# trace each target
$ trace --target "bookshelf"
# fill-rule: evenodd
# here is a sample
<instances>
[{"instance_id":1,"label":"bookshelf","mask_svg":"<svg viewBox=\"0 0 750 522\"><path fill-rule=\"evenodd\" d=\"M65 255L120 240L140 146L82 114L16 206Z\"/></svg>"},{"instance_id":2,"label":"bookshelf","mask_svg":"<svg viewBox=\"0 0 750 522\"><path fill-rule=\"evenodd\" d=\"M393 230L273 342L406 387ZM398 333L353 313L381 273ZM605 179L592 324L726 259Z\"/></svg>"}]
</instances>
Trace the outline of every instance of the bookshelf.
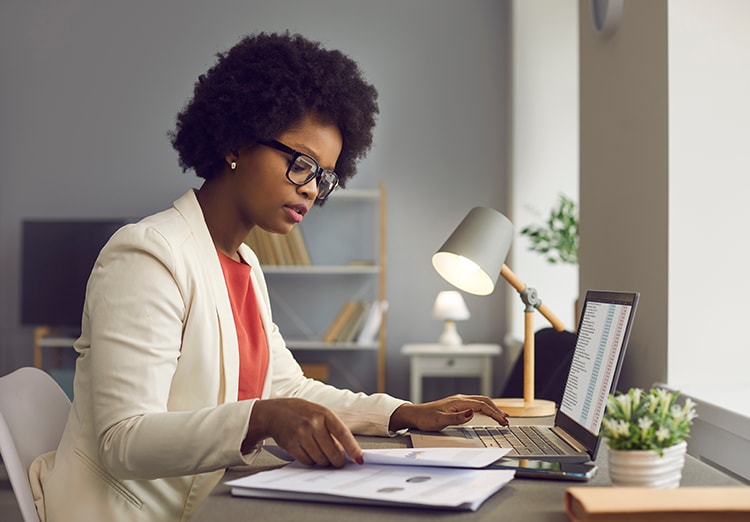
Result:
<instances>
[{"instance_id":1,"label":"bookshelf","mask_svg":"<svg viewBox=\"0 0 750 522\"><path fill-rule=\"evenodd\" d=\"M342 358L356 356L367 358L369 352L377 358L376 390L385 391L385 359L386 355L385 324L387 306L385 281L386 273L386 187L381 183L377 189L347 189L334 192L323 206L314 208L294 233L273 238L248 237L247 242L254 250L262 263L272 301L274 317L290 349L296 353L307 373L305 358L312 358L313 365L336 366L342 371ZM341 318L346 306L359 305L348 322ZM355 379L342 385L357 389L359 382ZM366 362L357 360L357 364L364 364L371 374L372 359ZM334 327L336 321L340 323L338 333Z\"/></svg>"},{"instance_id":2,"label":"bookshelf","mask_svg":"<svg viewBox=\"0 0 750 522\"><path fill-rule=\"evenodd\" d=\"M73 397L73 383L75 368L75 359L76 355L72 348L78 337L78 333L66 328L43 326L38 326L34 328L33 366L49 373L65 392L72 401ZM45 352L51 352L49 358L43 356ZM49 348L56 348L50 351Z\"/></svg>"}]
</instances>

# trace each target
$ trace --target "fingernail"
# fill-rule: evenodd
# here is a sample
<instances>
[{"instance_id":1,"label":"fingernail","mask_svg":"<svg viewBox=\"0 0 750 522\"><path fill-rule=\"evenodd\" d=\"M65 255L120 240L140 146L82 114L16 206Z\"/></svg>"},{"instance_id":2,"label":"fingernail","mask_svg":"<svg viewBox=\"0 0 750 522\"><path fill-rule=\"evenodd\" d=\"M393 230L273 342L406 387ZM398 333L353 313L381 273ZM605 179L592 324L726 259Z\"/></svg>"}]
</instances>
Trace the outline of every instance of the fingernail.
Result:
<instances>
[{"instance_id":1,"label":"fingernail","mask_svg":"<svg viewBox=\"0 0 750 522\"><path fill-rule=\"evenodd\" d=\"M471 410L469 410L464 414L465 418L469 419L473 417L474 412Z\"/></svg>"},{"instance_id":2,"label":"fingernail","mask_svg":"<svg viewBox=\"0 0 750 522\"><path fill-rule=\"evenodd\" d=\"M360 465L364 464L364 460L362 455L360 455L355 458L355 462Z\"/></svg>"}]
</instances>

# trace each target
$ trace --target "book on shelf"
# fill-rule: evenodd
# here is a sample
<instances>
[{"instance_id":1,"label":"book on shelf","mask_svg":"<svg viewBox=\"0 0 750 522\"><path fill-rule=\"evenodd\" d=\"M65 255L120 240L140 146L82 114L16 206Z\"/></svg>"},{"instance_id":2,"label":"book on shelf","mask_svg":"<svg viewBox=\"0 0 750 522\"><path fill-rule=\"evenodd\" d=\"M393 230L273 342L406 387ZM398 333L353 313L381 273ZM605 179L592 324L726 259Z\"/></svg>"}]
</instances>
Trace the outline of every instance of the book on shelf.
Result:
<instances>
[{"instance_id":1,"label":"book on shelf","mask_svg":"<svg viewBox=\"0 0 750 522\"><path fill-rule=\"evenodd\" d=\"M244 242L253 249L262 265L311 266L311 261L302 232L296 225L287 235L270 233L256 226L251 230Z\"/></svg>"},{"instance_id":2,"label":"book on shelf","mask_svg":"<svg viewBox=\"0 0 750 522\"><path fill-rule=\"evenodd\" d=\"M356 342L362 344L359 340L361 333L367 324L373 322L370 318L370 312L377 303L372 303L364 301L360 301L348 300L343 304L325 332L323 336L322 340L326 342L352 343Z\"/></svg>"},{"instance_id":3,"label":"book on shelf","mask_svg":"<svg viewBox=\"0 0 750 522\"><path fill-rule=\"evenodd\" d=\"M287 236L289 240L289 244L292 256L293 262L296 265L305 266L309 266L312 264L306 244L301 229L295 225Z\"/></svg>"},{"instance_id":4,"label":"book on shelf","mask_svg":"<svg viewBox=\"0 0 750 522\"><path fill-rule=\"evenodd\" d=\"M357 302L352 300L347 300L342 305L338 312L330 324L323 336L323 341L328 342L337 342L347 324L354 316L357 309Z\"/></svg>"},{"instance_id":5,"label":"book on shelf","mask_svg":"<svg viewBox=\"0 0 750 522\"><path fill-rule=\"evenodd\" d=\"M356 303L357 306L353 315L347 323L337 340L339 342L343 342L350 343L355 341L357 336L361 329L367 315L367 313L370 307L370 303L362 301Z\"/></svg>"},{"instance_id":6,"label":"book on shelf","mask_svg":"<svg viewBox=\"0 0 750 522\"><path fill-rule=\"evenodd\" d=\"M275 254L279 265L291 265L292 263L291 251L289 247L289 242L286 235L268 233L270 240L271 246Z\"/></svg>"},{"instance_id":7,"label":"book on shelf","mask_svg":"<svg viewBox=\"0 0 750 522\"><path fill-rule=\"evenodd\" d=\"M356 339L357 344L369 344L375 342L378 336L383 319L388 307L387 301L383 300L375 300L369 307Z\"/></svg>"}]
</instances>

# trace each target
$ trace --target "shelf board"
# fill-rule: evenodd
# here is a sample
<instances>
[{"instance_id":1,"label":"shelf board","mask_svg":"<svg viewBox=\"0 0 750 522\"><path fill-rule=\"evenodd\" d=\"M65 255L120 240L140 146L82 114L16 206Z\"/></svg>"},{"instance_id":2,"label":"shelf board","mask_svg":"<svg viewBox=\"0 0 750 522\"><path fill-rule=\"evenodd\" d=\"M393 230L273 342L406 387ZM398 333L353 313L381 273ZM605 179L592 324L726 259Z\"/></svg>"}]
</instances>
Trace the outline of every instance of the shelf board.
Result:
<instances>
[{"instance_id":1,"label":"shelf board","mask_svg":"<svg viewBox=\"0 0 750 522\"><path fill-rule=\"evenodd\" d=\"M72 347L78 337L70 337L50 336L48 337L44 337L39 340L39 346L46 347Z\"/></svg>"},{"instance_id":2,"label":"shelf board","mask_svg":"<svg viewBox=\"0 0 750 522\"><path fill-rule=\"evenodd\" d=\"M264 274L332 274L336 275L343 274L378 274L381 270L380 266L376 265L313 265L309 266L287 265L265 265L262 267Z\"/></svg>"},{"instance_id":3,"label":"shelf board","mask_svg":"<svg viewBox=\"0 0 750 522\"><path fill-rule=\"evenodd\" d=\"M286 344L289 349L293 351L298 350L341 350L372 351L379 349L379 344L377 340L370 343L361 344L354 342L326 342L319 340L295 340L286 340Z\"/></svg>"},{"instance_id":4,"label":"shelf board","mask_svg":"<svg viewBox=\"0 0 750 522\"><path fill-rule=\"evenodd\" d=\"M330 195L330 199L369 199L376 200L380 198L382 193L377 189L359 189L349 188L347 189L342 189L336 190Z\"/></svg>"}]
</instances>

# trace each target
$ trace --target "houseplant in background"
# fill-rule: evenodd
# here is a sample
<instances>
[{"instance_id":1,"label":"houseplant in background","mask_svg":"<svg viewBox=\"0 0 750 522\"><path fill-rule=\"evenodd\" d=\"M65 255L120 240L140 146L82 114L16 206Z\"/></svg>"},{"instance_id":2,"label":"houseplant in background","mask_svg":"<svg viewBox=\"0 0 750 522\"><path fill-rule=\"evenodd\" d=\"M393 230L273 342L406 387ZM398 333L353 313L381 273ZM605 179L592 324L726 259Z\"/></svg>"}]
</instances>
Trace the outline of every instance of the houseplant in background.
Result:
<instances>
[{"instance_id":1,"label":"houseplant in background","mask_svg":"<svg viewBox=\"0 0 750 522\"><path fill-rule=\"evenodd\" d=\"M543 254L548 263L555 264L578 264L579 224L575 202L563 194L560 194L558 206L552 208L546 222L542 225L529 225L520 230L520 234L529 238L531 243L530 250Z\"/></svg>"},{"instance_id":2,"label":"houseplant in background","mask_svg":"<svg viewBox=\"0 0 750 522\"><path fill-rule=\"evenodd\" d=\"M579 248L579 218L576 203L566 195L561 193L557 204L551 209L545 222L540 225L530 225L523 227L520 231L520 235L528 237L530 243L529 250L542 254L547 262L552 265L571 265L577 268ZM577 322L579 315L579 303L575 293L571 298L574 310L573 320Z\"/></svg>"},{"instance_id":3,"label":"houseplant in background","mask_svg":"<svg viewBox=\"0 0 750 522\"><path fill-rule=\"evenodd\" d=\"M658 488L677 488L680 482L690 428L696 415L694 402L688 398L681 404L676 403L679 393L661 389L652 389L647 392L638 388L632 388L625 393L618 393L609 395L600 433L609 448L609 472L613 486L634 486Z\"/></svg>"}]
</instances>

